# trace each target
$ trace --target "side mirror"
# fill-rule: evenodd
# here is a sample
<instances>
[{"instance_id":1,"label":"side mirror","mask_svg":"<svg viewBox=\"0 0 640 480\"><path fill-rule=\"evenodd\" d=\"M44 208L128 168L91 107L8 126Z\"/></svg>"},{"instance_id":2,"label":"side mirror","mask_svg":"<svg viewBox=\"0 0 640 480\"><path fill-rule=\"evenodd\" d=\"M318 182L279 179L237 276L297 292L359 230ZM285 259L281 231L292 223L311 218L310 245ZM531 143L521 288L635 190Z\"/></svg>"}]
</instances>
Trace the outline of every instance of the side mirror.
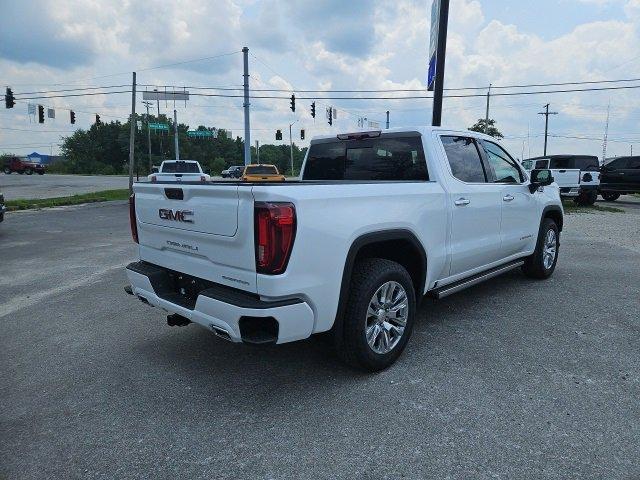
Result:
<instances>
[{"instance_id":1,"label":"side mirror","mask_svg":"<svg viewBox=\"0 0 640 480\"><path fill-rule=\"evenodd\" d=\"M555 181L552 175L551 170L547 169L535 169L531 171L530 178L530 183L529 188L531 193L535 192L539 187L549 185Z\"/></svg>"}]
</instances>

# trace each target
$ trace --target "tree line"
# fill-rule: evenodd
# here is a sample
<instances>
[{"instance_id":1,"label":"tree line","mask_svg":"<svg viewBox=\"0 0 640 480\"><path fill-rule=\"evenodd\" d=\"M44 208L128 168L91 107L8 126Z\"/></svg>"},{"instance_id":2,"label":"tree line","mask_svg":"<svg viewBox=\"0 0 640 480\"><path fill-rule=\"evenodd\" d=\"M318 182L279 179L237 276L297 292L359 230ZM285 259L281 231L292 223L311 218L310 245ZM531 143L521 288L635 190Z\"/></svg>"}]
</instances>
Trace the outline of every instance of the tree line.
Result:
<instances>
[{"instance_id":1,"label":"tree line","mask_svg":"<svg viewBox=\"0 0 640 480\"><path fill-rule=\"evenodd\" d=\"M70 136L62 137L61 154L65 159L52 165L48 170L55 173L88 174L128 174L130 122L111 121L107 123L94 124L88 130L78 129ZM198 160L203 168L210 170L212 175L219 175L222 170L234 165L244 165L244 143L240 137L231 138L225 130L218 130L217 138L209 137L198 138L188 136L189 125L178 123L178 134L180 159ZM136 131L134 146L135 164L135 171L141 175L150 173L150 165L157 165L163 160L176 159L173 120L162 114L158 116L150 116L149 122L168 124L169 131L151 130L151 159L149 153L146 116L137 115L136 120L142 121L142 129ZM275 164L279 171L290 175L290 145L262 144L259 148L260 163ZM294 173L299 173L306 149L293 144ZM214 128L201 125L194 130L214 132ZM256 164L258 155L253 145L251 151L252 162Z\"/></svg>"}]
</instances>

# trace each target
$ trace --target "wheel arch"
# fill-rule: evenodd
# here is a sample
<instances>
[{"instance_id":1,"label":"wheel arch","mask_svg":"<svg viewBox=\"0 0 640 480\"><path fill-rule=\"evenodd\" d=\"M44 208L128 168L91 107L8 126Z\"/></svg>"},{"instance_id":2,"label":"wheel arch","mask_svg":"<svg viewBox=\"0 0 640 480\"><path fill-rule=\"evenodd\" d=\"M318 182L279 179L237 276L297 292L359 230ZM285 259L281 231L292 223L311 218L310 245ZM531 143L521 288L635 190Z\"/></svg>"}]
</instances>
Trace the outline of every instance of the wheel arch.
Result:
<instances>
[{"instance_id":1,"label":"wheel arch","mask_svg":"<svg viewBox=\"0 0 640 480\"><path fill-rule=\"evenodd\" d=\"M540 227L545 218L550 218L557 224L559 232L563 230L563 213L561 207L556 205L549 205L544 208L542 214L540 222Z\"/></svg>"},{"instance_id":2,"label":"wheel arch","mask_svg":"<svg viewBox=\"0 0 640 480\"><path fill-rule=\"evenodd\" d=\"M352 242L346 257L342 277L338 307L334 325L339 325L344 314L349 293L350 281L356 261L362 258L383 258L398 262L406 268L413 281L417 299L422 299L426 280L427 264L427 254L422 244L412 231L404 229L391 229L365 233L357 238ZM396 247L397 251L391 251L391 247Z\"/></svg>"}]
</instances>

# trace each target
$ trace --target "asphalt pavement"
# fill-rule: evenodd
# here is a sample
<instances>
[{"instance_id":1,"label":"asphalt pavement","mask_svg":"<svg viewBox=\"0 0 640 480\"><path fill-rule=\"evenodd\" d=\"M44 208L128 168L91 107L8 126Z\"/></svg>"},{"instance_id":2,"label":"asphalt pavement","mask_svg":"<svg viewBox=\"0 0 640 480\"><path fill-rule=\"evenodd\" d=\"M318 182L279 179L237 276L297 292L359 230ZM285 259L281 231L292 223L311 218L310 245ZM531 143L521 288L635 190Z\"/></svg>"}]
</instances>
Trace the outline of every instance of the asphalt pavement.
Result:
<instances>
[{"instance_id":1,"label":"asphalt pavement","mask_svg":"<svg viewBox=\"0 0 640 480\"><path fill-rule=\"evenodd\" d=\"M226 343L198 326L167 327L164 314L123 293L124 267L137 253L129 238L127 206L122 201L101 204L8 214L0 234L0 479L74 478L109 479L176 478L327 478L592 478L625 479L640 477L640 295L640 253L617 243L615 234L596 241L581 230L613 221L638 225L639 211L567 217L555 276L546 281L531 281L516 271L437 302L426 299L421 308L413 337L398 363L380 374L366 375L344 367L319 339L263 348Z\"/></svg>"},{"instance_id":2,"label":"asphalt pavement","mask_svg":"<svg viewBox=\"0 0 640 480\"><path fill-rule=\"evenodd\" d=\"M56 174L30 175L13 173L9 175L0 172L0 192L4 193L6 199L29 199L71 196L77 194L106 190L128 188L128 176L116 176L60 175Z\"/></svg>"}]
</instances>

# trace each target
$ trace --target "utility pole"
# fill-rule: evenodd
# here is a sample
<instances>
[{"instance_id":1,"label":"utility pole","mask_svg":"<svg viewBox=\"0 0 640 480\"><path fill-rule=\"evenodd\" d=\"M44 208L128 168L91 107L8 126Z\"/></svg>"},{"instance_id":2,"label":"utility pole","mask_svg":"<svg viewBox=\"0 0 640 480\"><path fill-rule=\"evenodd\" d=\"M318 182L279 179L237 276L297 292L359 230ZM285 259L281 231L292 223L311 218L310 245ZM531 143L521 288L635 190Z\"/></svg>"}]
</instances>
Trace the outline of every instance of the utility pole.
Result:
<instances>
[{"instance_id":1,"label":"utility pole","mask_svg":"<svg viewBox=\"0 0 640 480\"><path fill-rule=\"evenodd\" d=\"M549 115L556 115L559 113L557 112L549 112L549 108L550 104L547 104L544 106L545 110L544 112L540 112L537 114L544 115L545 115L545 126L544 147L544 155L546 156L547 152L547 148L548 128L548 121Z\"/></svg>"},{"instance_id":2,"label":"utility pole","mask_svg":"<svg viewBox=\"0 0 640 480\"><path fill-rule=\"evenodd\" d=\"M160 148L161 160L164 160L163 146L162 137L162 131L161 129L159 130L160 140L159 138L160 144ZM157 104L157 122L160 122L160 118L159 99L159 95L156 96ZM158 89L154 89L155 92L158 92Z\"/></svg>"},{"instance_id":3,"label":"utility pole","mask_svg":"<svg viewBox=\"0 0 640 480\"><path fill-rule=\"evenodd\" d=\"M439 7L438 34L436 57L436 67L434 93L432 117L432 126L441 126L442 120L442 110L443 90L445 63L447 33L449 6L449 0L439 0L440 4Z\"/></svg>"},{"instance_id":4,"label":"utility pole","mask_svg":"<svg viewBox=\"0 0 640 480\"><path fill-rule=\"evenodd\" d=\"M633 156L633 146L631 143L630 148L630 156Z\"/></svg>"},{"instance_id":5,"label":"utility pole","mask_svg":"<svg viewBox=\"0 0 640 480\"><path fill-rule=\"evenodd\" d=\"M248 47L243 47L242 51L243 53L244 75L243 73L244 81L244 101L243 105L244 111L244 161L245 165L249 165L251 162L250 147L250 121L249 84Z\"/></svg>"},{"instance_id":6,"label":"utility pole","mask_svg":"<svg viewBox=\"0 0 640 480\"><path fill-rule=\"evenodd\" d=\"M260 164L259 153L259 141L257 140L255 141L256 155L257 159L257 163Z\"/></svg>"},{"instance_id":7,"label":"utility pole","mask_svg":"<svg viewBox=\"0 0 640 480\"><path fill-rule=\"evenodd\" d=\"M489 116L490 100L490 96L491 84L489 84L489 88L487 93L486 104L485 127L484 130L484 134L488 134L489 122Z\"/></svg>"},{"instance_id":8,"label":"utility pole","mask_svg":"<svg viewBox=\"0 0 640 480\"><path fill-rule=\"evenodd\" d=\"M291 171L291 175L294 176L293 152L292 141L292 126L299 120L296 120L296 121L290 124L289 123L290 143L290 155Z\"/></svg>"},{"instance_id":9,"label":"utility pole","mask_svg":"<svg viewBox=\"0 0 640 480\"><path fill-rule=\"evenodd\" d=\"M136 72L132 72L132 107L130 119L130 134L129 157L129 190L130 196L133 192L132 188L133 186L134 151L135 129L135 114L136 92Z\"/></svg>"},{"instance_id":10,"label":"utility pole","mask_svg":"<svg viewBox=\"0 0 640 480\"><path fill-rule=\"evenodd\" d=\"M145 105L147 112L147 120L148 142L148 151L149 171L151 174L152 166L151 148L150 127L150 118L149 109L152 104L151 102L147 101L145 101L141 102Z\"/></svg>"},{"instance_id":11,"label":"utility pole","mask_svg":"<svg viewBox=\"0 0 640 480\"><path fill-rule=\"evenodd\" d=\"M386 129L389 129L389 116L390 112L388 111L386 111Z\"/></svg>"},{"instance_id":12,"label":"utility pole","mask_svg":"<svg viewBox=\"0 0 640 480\"><path fill-rule=\"evenodd\" d=\"M180 160L179 149L178 127L177 118L177 110L174 109L174 136L175 152L176 160Z\"/></svg>"},{"instance_id":13,"label":"utility pole","mask_svg":"<svg viewBox=\"0 0 640 480\"><path fill-rule=\"evenodd\" d=\"M610 102L609 102L607 111L607 115L603 140L602 166L603 165L604 165L606 157L606 153L608 140L608 132L610 117Z\"/></svg>"}]
</instances>

